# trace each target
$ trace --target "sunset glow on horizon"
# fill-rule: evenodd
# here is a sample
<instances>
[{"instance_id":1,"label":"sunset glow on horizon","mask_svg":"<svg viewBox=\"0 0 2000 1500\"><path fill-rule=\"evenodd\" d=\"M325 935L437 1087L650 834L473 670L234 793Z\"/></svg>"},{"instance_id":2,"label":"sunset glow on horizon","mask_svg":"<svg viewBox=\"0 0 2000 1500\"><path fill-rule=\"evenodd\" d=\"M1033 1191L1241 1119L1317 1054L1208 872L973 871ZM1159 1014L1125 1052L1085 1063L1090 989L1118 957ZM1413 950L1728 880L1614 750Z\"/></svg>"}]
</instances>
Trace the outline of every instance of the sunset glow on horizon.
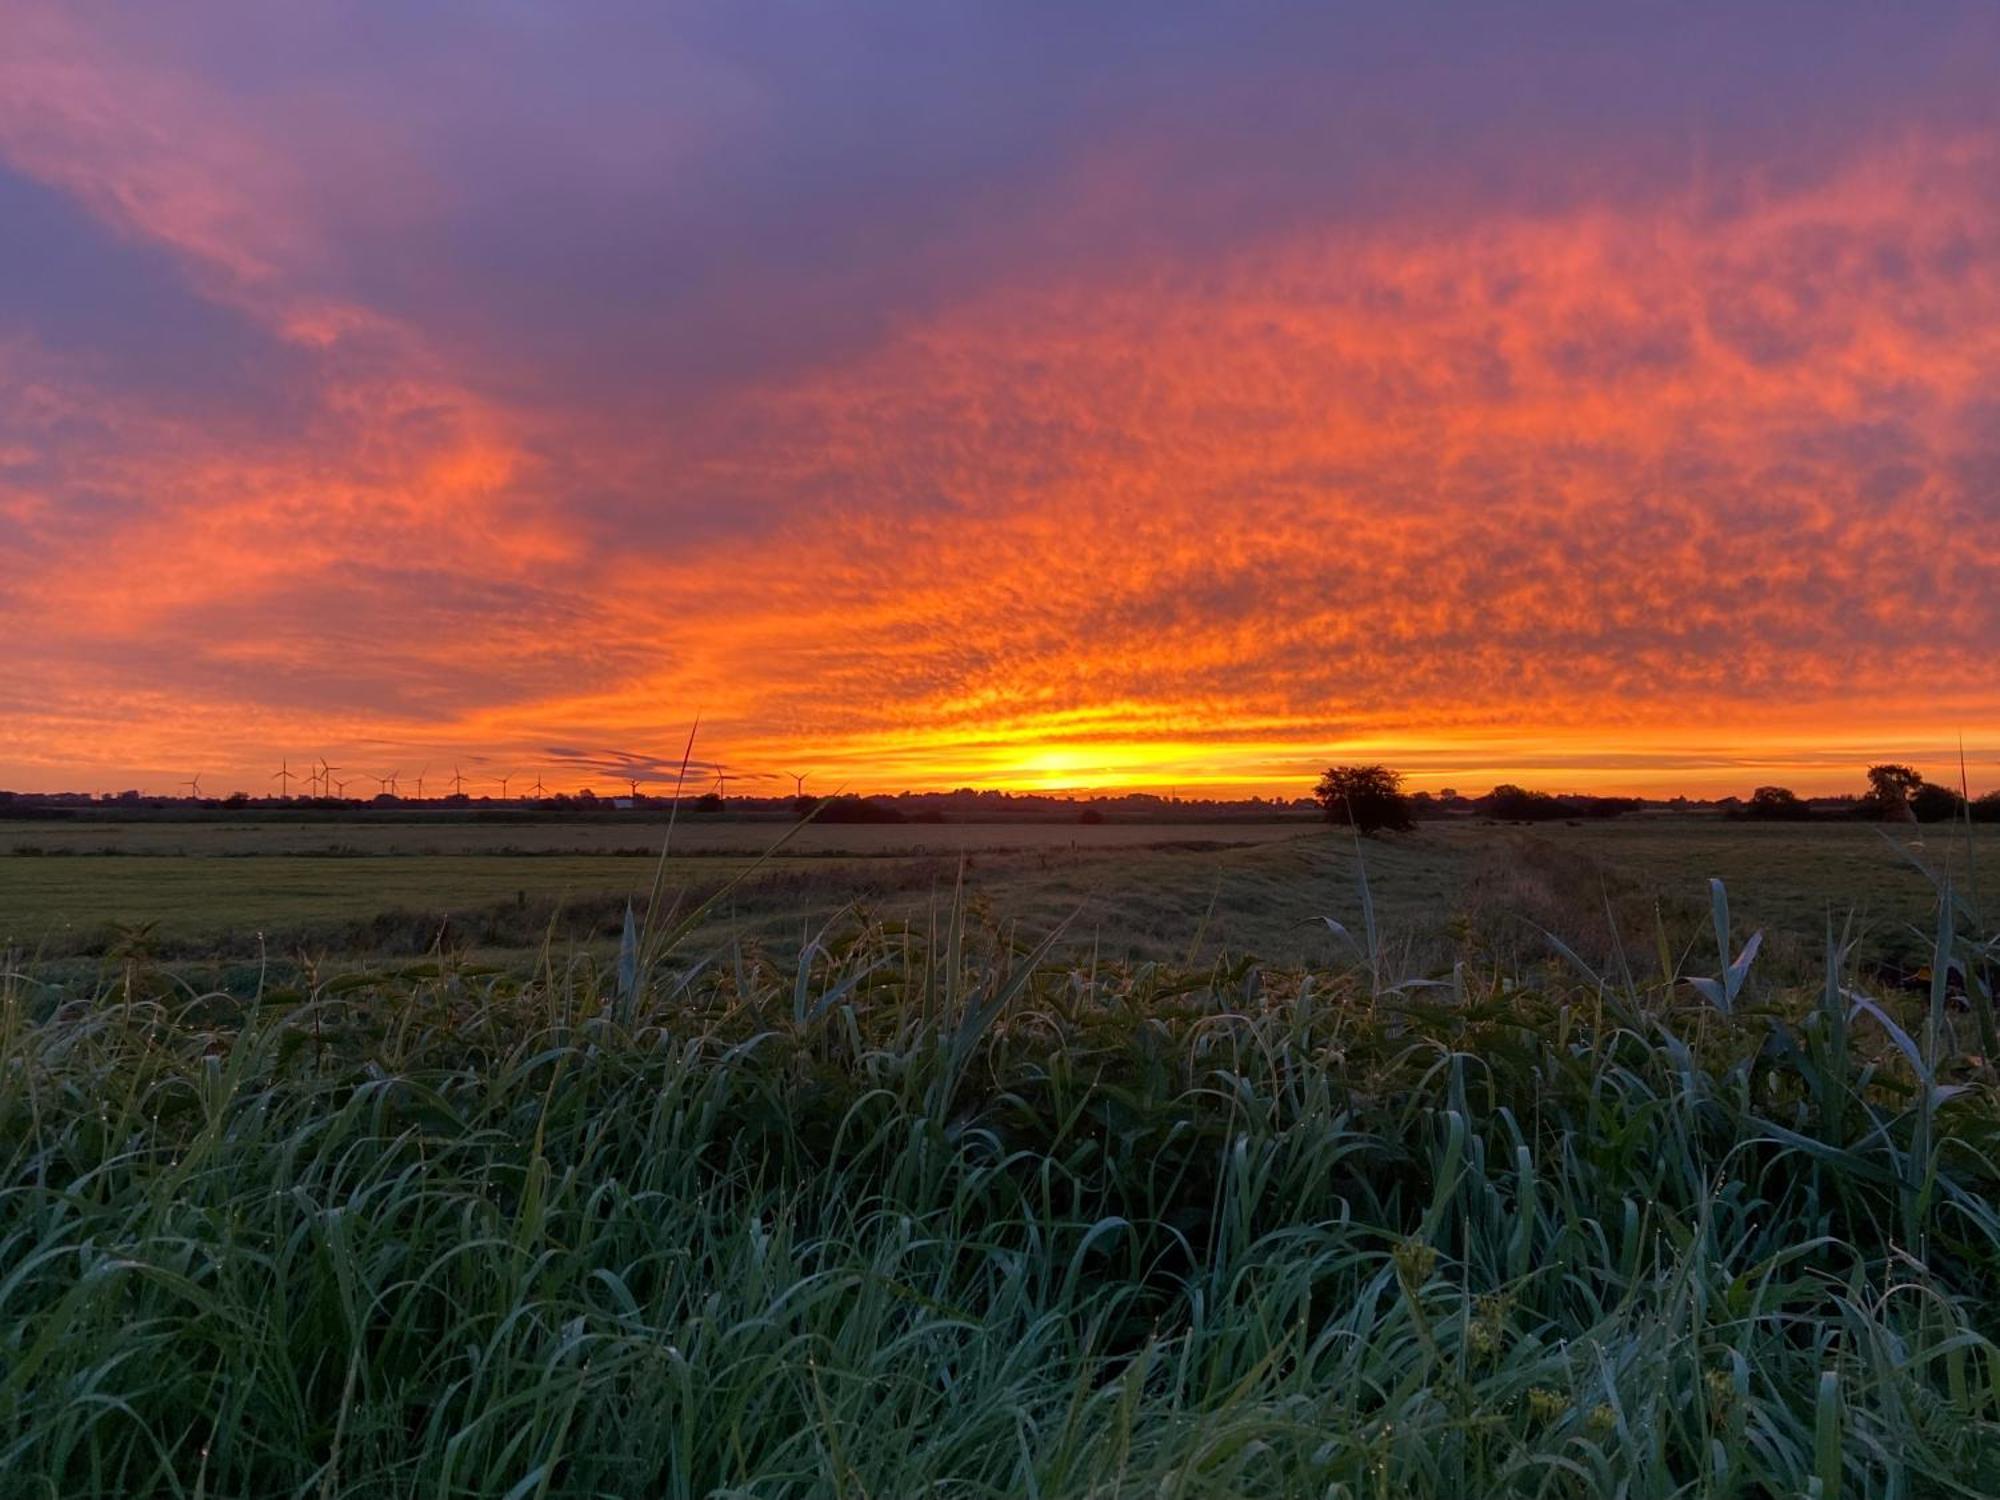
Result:
<instances>
[{"instance_id":1,"label":"sunset glow on horizon","mask_svg":"<svg viewBox=\"0 0 2000 1500\"><path fill-rule=\"evenodd\" d=\"M1640 794L1857 791L1875 759L2000 788L2000 14L1986 6L1540 7L1518 16L1467 5L1345 15L1162 6L680 13L669 7L120 7L27 2L10 15L0 71L0 788L267 791L272 771L322 755L367 787L386 773L664 790L697 718L694 776L752 794L982 787L1299 796L1332 760L1385 761L1422 789L1524 785Z\"/></svg>"}]
</instances>

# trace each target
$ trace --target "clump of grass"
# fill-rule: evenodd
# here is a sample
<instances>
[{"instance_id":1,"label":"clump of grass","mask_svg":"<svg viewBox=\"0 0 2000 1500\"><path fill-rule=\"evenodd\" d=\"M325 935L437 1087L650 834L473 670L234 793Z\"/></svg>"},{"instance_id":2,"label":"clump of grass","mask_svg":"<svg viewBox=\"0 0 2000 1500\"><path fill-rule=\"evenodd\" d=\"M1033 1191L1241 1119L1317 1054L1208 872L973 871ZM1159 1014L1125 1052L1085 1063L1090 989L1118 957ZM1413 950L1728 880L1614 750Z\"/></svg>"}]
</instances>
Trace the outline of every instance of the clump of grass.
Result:
<instances>
[{"instance_id":1,"label":"clump of grass","mask_svg":"<svg viewBox=\"0 0 2000 1500\"><path fill-rule=\"evenodd\" d=\"M1989 1494L2000 1488L1998 1111L1941 984L1920 1018L1857 990L1833 943L1822 989L1765 993L1745 966L1720 1009L1676 974L1644 984L1542 965L1417 977L1360 969L1307 974L1096 965L975 922L960 903L921 928L834 922L783 968L746 950L695 958L638 938L625 973L549 956L531 979L444 961L240 996L189 993L136 957L113 989L85 995L6 985L0 1046L0 1489L27 1495L1463 1496Z\"/></svg>"}]
</instances>

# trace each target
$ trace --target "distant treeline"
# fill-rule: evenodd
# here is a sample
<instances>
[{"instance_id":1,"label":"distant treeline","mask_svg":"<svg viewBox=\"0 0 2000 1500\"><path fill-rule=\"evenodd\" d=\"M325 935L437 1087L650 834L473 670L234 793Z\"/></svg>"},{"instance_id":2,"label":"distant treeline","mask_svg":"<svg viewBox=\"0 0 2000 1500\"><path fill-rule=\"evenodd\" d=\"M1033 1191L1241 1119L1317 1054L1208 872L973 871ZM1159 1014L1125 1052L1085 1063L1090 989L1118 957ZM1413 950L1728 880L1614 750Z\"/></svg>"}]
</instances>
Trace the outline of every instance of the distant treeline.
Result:
<instances>
[{"instance_id":1,"label":"distant treeline","mask_svg":"<svg viewBox=\"0 0 2000 1500\"><path fill-rule=\"evenodd\" d=\"M1504 821L1544 821L1578 818L1609 818L1641 810L1649 805L1643 798L1549 793L1504 783L1482 797L1468 798L1449 792L1437 796L1421 791L1409 795L1410 811L1415 818L1473 814Z\"/></svg>"},{"instance_id":2,"label":"distant treeline","mask_svg":"<svg viewBox=\"0 0 2000 1500\"><path fill-rule=\"evenodd\" d=\"M722 795L713 791L676 797L670 789L601 795L590 789L508 797L450 795L421 798L386 792L354 797L229 795L193 797L151 796L132 791L115 794L14 792L0 787L0 816L11 818L56 817L90 814L124 817L181 814L191 809L246 813L345 815L359 811L505 815L547 813L613 816L637 810L660 814L677 805L680 814L782 819L817 810L817 821L833 823L1160 822L1249 821L1311 817L1316 810L1311 798L1168 796L1147 792L1057 794L964 788L946 792L815 795Z\"/></svg>"},{"instance_id":3,"label":"distant treeline","mask_svg":"<svg viewBox=\"0 0 2000 1500\"><path fill-rule=\"evenodd\" d=\"M1482 797L1467 798L1454 791L1405 793L1402 773L1384 765L1331 766L1321 777L1313 796L1331 822L1354 825L1365 832L1408 829L1420 820L1476 816L1509 823L1612 818L1646 809L1718 811L1731 818L1768 821L1859 819L1876 821L1937 822L1968 816L1977 822L2000 822L2000 791L1990 792L1970 804L1956 789L1928 781L1912 767L1886 762L1869 768L1866 794L1808 800L1781 786L1758 787L1747 801L1733 796L1702 805L1679 797L1663 804L1633 797L1549 793L1503 783Z\"/></svg>"},{"instance_id":4,"label":"distant treeline","mask_svg":"<svg viewBox=\"0 0 2000 1500\"><path fill-rule=\"evenodd\" d=\"M1969 803L1958 789L1927 780L1914 767L1886 762L1868 770L1869 789L1864 794L1838 798L1806 800L1782 785L1756 788L1748 801L1724 809L1732 816L1755 821L1801 821L1842 818L1933 823L1968 817L1975 822L2000 822L2000 791L1989 792Z\"/></svg>"},{"instance_id":5,"label":"distant treeline","mask_svg":"<svg viewBox=\"0 0 2000 1500\"><path fill-rule=\"evenodd\" d=\"M1405 792L1402 774L1382 765L1330 767L1312 796L1225 798L1133 792L1086 795L962 788L948 792L724 797L713 791L677 798L672 793L646 792L601 796L590 789L511 797L451 795L418 799L387 791L365 797L277 796L161 797L130 791L117 794L0 792L0 818L185 816L188 811L340 817L362 812L413 815L481 815L503 819L552 815L614 818L638 810L659 815L676 806L681 815L785 819L806 816L827 824L928 824L970 822L1117 823L1263 821L1309 816L1317 809L1336 822L1357 821L1365 829L1408 827L1414 821L1471 816L1512 823L1604 819L1642 811L1709 814L1756 821L1860 820L1937 822L1968 815L1975 822L2000 822L2000 790L1967 802L1956 788L1927 780L1912 767L1891 763L1869 767L1865 793L1804 798L1788 787L1762 785L1747 798L1648 798L1542 791L1504 782L1478 797L1451 790Z\"/></svg>"}]
</instances>

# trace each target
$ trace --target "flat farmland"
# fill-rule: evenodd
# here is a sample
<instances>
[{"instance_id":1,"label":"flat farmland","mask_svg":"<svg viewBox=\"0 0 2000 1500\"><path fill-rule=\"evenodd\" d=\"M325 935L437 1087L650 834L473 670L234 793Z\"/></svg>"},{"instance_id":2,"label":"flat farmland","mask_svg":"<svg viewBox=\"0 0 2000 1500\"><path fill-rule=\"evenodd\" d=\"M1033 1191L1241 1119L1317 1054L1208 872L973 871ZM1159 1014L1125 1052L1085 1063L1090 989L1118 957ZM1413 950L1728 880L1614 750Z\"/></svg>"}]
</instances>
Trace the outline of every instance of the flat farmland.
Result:
<instances>
[{"instance_id":1,"label":"flat farmland","mask_svg":"<svg viewBox=\"0 0 2000 1500\"><path fill-rule=\"evenodd\" d=\"M1724 879L1741 932L1763 927L1776 962L1808 963L1819 954L1827 921L1852 922L1870 953L1917 953L1936 913L1935 887L1920 864L1977 898L2000 889L2000 842L1993 827L1909 829L1856 824L1758 825L1699 818L1642 817L1526 827L1476 822L1425 824L1414 834L1363 840L1310 823L810 825L717 902L705 937L795 945L801 933L860 915L920 921L961 886L981 920L1035 937L1064 922L1068 941L1113 957L1183 960L1231 954L1288 966L1339 962L1348 954L1323 917L1360 933L1364 869L1383 943L1415 969L1469 956L1548 951L1546 932L1597 958L1621 946L1651 956L1663 930L1677 947L1706 942L1707 878ZM301 950L361 955L422 953L441 943L504 958L557 942L607 943L615 936L626 900L650 887L666 824L358 819L344 821L18 822L0 824L0 942L31 960L112 954L138 933L165 955L193 960ZM728 886L786 831L776 822L693 820L674 829L667 884L688 905Z\"/></svg>"},{"instance_id":2,"label":"flat farmland","mask_svg":"<svg viewBox=\"0 0 2000 1500\"><path fill-rule=\"evenodd\" d=\"M27 821L0 823L0 942L31 955L64 956L109 951L142 925L174 951L191 956L294 943L360 951L404 948L454 915L490 949L535 947L554 924L567 936L590 936L629 897L650 889L668 831L666 821L590 823L359 819L351 821ZM982 893L1048 876L1044 899L1022 903L1039 912L1050 894L1186 879L1226 854L1324 834L1294 823L1102 824L809 825L796 831L718 913L717 924L751 928L836 913L852 902L887 899L908 909L966 881ZM672 830L668 887L697 899L745 872L788 833L779 821L689 820Z\"/></svg>"},{"instance_id":3,"label":"flat farmland","mask_svg":"<svg viewBox=\"0 0 2000 1500\"><path fill-rule=\"evenodd\" d=\"M665 815L612 820L513 819L483 816L363 817L348 818L169 820L0 820L0 856L15 854L229 857L254 856L642 855L655 858L670 830ZM1315 831L1312 821L1293 819L1267 822L1169 823L1102 823L807 824L786 841L786 851L797 856L891 856L1048 849L1112 850L1178 843L1248 845L1282 840ZM759 855L786 834L789 825L778 819L683 817L672 826L672 848L684 856Z\"/></svg>"}]
</instances>

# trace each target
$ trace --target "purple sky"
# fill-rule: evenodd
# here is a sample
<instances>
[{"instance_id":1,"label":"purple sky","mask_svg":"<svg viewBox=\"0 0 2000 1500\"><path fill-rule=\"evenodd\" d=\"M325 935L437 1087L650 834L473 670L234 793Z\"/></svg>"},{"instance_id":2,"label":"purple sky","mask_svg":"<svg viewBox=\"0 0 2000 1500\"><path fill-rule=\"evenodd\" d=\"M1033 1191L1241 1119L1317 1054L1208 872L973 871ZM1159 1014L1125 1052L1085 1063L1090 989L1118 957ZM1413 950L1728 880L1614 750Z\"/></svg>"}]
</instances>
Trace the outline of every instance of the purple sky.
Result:
<instances>
[{"instance_id":1,"label":"purple sky","mask_svg":"<svg viewBox=\"0 0 2000 1500\"><path fill-rule=\"evenodd\" d=\"M1939 756L1959 735L2000 782L2000 118L2000 8L1983 5L791 6L15 3L0 45L0 631L0 786L259 784L280 757L554 769L569 777L672 751L699 710L706 754L755 787L803 764L857 784L1195 785L1284 790L1334 756L1387 755L1432 783L1518 775L1615 787L1848 785L1875 755Z\"/></svg>"}]
</instances>

